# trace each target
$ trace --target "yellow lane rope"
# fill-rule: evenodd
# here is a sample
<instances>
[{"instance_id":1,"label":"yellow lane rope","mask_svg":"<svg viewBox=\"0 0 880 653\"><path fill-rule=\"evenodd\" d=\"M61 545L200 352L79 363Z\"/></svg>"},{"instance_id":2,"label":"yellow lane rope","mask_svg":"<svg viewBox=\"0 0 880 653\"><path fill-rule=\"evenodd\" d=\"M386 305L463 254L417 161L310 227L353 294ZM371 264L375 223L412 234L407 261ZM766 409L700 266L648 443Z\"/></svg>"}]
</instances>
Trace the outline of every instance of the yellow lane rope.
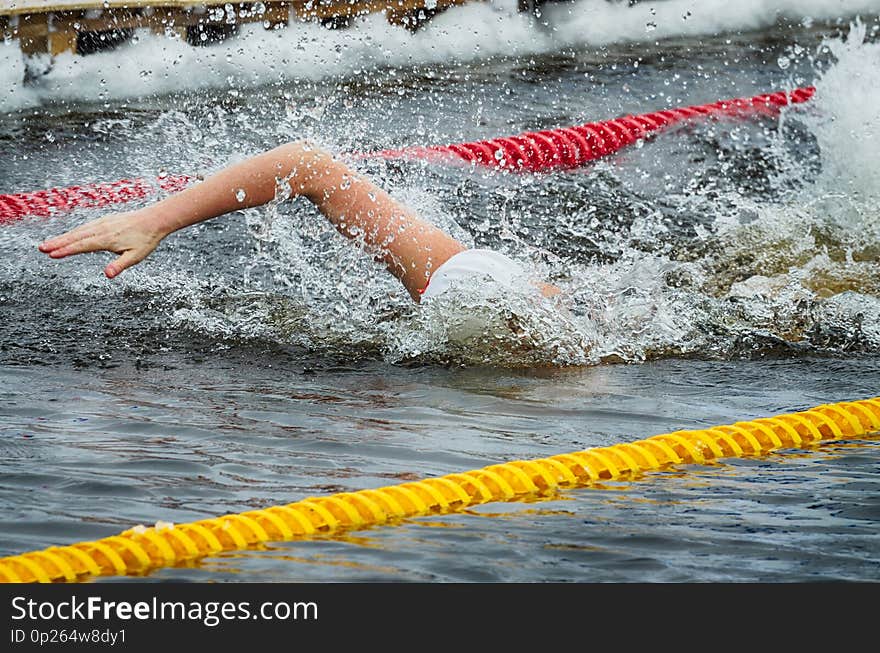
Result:
<instances>
[{"instance_id":1,"label":"yellow lane rope","mask_svg":"<svg viewBox=\"0 0 880 653\"><path fill-rule=\"evenodd\" d=\"M385 487L304 499L295 503L175 525L160 522L153 527L138 526L111 537L0 558L0 582L38 582L77 581L96 576L139 575L163 567L184 564L219 552L248 549L269 541L284 541L337 533L413 517L462 511L468 507L494 501L509 501L544 495L558 488L576 488L607 480L632 478L640 473L683 464L702 464L723 458L763 455L779 449L811 446L821 441L855 438L880 431L880 398L822 405L805 411L710 428L657 435L646 439L528 461L513 461L461 473Z\"/></svg>"}]
</instances>

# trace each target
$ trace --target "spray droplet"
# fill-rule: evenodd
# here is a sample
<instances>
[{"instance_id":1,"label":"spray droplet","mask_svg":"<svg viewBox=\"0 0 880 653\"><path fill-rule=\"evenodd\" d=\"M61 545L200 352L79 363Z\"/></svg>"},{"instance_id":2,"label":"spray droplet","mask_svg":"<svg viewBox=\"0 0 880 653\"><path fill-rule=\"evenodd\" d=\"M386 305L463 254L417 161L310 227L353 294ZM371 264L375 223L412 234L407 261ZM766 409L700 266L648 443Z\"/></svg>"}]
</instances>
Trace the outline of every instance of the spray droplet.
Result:
<instances>
[{"instance_id":1,"label":"spray droplet","mask_svg":"<svg viewBox=\"0 0 880 653\"><path fill-rule=\"evenodd\" d=\"M235 196L238 202L241 203L246 199L246 192L242 189L238 189L235 194Z\"/></svg>"},{"instance_id":2,"label":"spray droplet","mask_svg":"<svg viewBox=\"0 0 880 653\"><path fill-rule=\"evenodd\" d=\"M783 70L785 70L789 68L791 61L787 56L780 56L777 61L779 67Z\"/></svg>"},{"instance_id":3,"label":"spray droplet","mask_svg":"<svg viewBox=\"0 0 880 653\"><path fill-rule=\"evenodd\" d=\"M657 27L656 23L652 22L648 22L646 25L646 32L650 32L654 31Z\"/></svg>"}]
</instances>

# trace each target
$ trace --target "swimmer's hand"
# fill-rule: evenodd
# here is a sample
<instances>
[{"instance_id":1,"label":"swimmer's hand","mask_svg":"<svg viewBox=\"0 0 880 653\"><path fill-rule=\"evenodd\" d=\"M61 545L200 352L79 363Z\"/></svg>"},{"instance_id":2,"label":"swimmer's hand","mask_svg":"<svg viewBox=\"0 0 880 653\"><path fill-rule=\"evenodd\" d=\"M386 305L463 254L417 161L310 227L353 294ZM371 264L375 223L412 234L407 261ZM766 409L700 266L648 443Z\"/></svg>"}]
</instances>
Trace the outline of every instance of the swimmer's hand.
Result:
<instances>
[{"instance_id":1,"label":"swimmer's hand","mask_svg":"<svg viewBox=\"0 0 880 653\"><path fill-rule=\"evenodd\" d=\"M128 268L144 260L157 246L167 233L157 226L157 221L146 211L133 211L108 215L85 224L54 238L48 239L39 245L39 250L54 259L90 252L107 251L120 255L116 259L107 265L104 270L106 277L112 279Z\"/></svg>"}]
</instances>

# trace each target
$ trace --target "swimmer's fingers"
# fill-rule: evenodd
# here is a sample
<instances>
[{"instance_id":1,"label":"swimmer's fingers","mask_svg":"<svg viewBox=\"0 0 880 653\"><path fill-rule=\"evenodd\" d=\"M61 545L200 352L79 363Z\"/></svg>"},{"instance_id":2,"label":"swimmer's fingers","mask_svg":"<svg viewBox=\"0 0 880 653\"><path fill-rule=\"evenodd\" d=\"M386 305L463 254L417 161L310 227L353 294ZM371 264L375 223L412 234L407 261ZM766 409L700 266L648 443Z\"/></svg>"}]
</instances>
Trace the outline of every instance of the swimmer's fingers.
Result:
<instances>
[{"instance_id":1,"label":"swimmer's fingers","mask_svg":"<svg viewBox=\"0 0 880 653\"><path fill-rule=\"evenodd\" d=\"M100 234L84 235L84 236L71 242L68 240L69 244L64 244L48 251L48 255L52 258L62 258L73 255L91 252L102 251L115 251L120 254L104 235Z\"/></svg>"},{"instance_id":2,"label":"swimmer's fingers","mask_svg":"<svg viewBox=\"0 0 880 653\"><path fill-rule=\"evenodd\" d=\"M104 272L105 276L109 279L116 277L123 271L142 261L150 251L136 250L128 250L112 262L105 267Z\"/></svg>"},{"instance_id":3,"label":"swimmer's fingers","mask_svg":"<svg viewBox=\"0 0 880 653\"><path fill-rule=\"evenodd\" d=\"M59 236L44 241L37 247L41 252L52 255L52 253L68 246L75 242L83 239L97 236L94 226L90 224L86 224L76 228Z\"/></svg>"},{"instance_id":4,"label":"swimmer's fingers","mask_svg":"<svg viewBox=\"0 0 880 653\"><path fill-rule=\"evenodd\" d=\"M80 226L68 232L47 240L39 245L39 250L54 259L91 252L108 251L120 256L105 267L104 272L108 278L114 278L128 268L140 262L152 252L166 234L156 229L137 211L106 216Z\"/></svg>"},{"instance_id":5,"label":"swimmer's fingers","mask_svg":"<svg viewBox=\"0 0 880 653\"><path fill-rule=\"evenodd\" d=\"M121 214L111 214L86 223L58 236L46 240L37 247L42 252L48 254L67 247L77 242L90 238L103 238L108 241L118 237L121 233L131 231L136 222L133 218L134 214L119 213Z\"/></svg>"},{"instance_id":6,"label":"swimmer's fingers","mask_svg":"<svg viewBox=\"0 0 880 653\"><path fill-rule=\"evenodd\" d=\"M128 246L114 241L105 233L84 238L50 252L49 257L54 258L62 258L73 255L91 252L108 251L121 255L105 267L104 272L107 277L112 279L128 268L140 262L155 249L155 243L151 243L145 246Z\"/></svg>"},{"instance_id":7,"label":"swimmer's fingers","mask_svg":"<svg viewBox=\"0 0 880 653\"><path fill-rule=\"evenodd\" d=\"M37 249L53 257L55 252L73 247L82 242L94 239L102 239L108 244L121 232L123 227L115 216L104 217L84 224L58 236L47 240L40 244ZM58 258L75 253L81 253L77 251L66 251L68 252L57 257ZM91 249L83 251L97 251Z\"/></svg>"}]
</instances>

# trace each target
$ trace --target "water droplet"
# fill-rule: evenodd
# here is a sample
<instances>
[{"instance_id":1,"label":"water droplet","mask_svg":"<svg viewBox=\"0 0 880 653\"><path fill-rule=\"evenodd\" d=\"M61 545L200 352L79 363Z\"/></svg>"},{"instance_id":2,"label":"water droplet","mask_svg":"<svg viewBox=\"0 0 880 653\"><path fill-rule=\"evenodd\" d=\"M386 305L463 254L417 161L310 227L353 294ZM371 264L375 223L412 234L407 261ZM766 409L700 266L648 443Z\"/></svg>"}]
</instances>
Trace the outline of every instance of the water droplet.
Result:
<instances>
[{"instance_id":1,"label":"water droplet","mask_svg":"<svg viewBox=\"0 0 880 653\"><path fill-rule=\"evenodd\" d=\"M243 189L239 189L235 192L235 196L238 202L241 203L246 199L246 193Z\"/></svg>"},{"instance_id":2,"label":"water droplet","mask_svg":"<svg viewBox=\"0 0 880 653\"><path fill-rule=\"evenodd\" d=\"M780 56L777 61L779 67L783 70L785 70L789 68L791 61L787 56Z\"/></svg>"},{"instance_id":3,"label":"water droplet","mask_svg":"<svg viewBox=\"0 0 880 653\"><path fill-rule=\"evenodd\" d=\"M650 32L654 31L657 27L656 23L652 22L648 22L646 25L646 32Z\"/></svg>"}]
</instances>

